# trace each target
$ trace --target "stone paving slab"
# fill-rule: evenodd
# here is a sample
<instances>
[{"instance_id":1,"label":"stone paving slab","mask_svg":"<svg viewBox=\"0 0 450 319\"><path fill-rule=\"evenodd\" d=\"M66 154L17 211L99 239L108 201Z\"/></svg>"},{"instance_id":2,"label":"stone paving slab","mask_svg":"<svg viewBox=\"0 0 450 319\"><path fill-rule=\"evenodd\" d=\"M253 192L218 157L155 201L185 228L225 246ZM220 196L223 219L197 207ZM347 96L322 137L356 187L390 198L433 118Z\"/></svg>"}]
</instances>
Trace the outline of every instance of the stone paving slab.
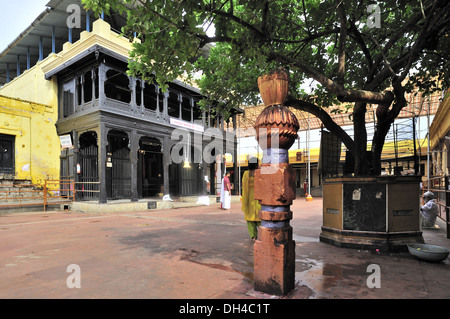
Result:
<instances>
[{"instance_id":1,"label":"stone paving slab","mask_svg":"<svg viewBox=\"0 0 450 319\"><path fill-rule=\"evenodd\" d=\"M379 253L371 251L336 247L319 241L319 237L322 220L322 200L316 197L312 202L306 202L304 198L298 198L292 206L294 216L291 222L296 248L296 288L285 297L270 296L253 290L253 241L248 237L246 224L239 203L232 204L231 210L224 211L217 205L162 210L126 211L109 213L53 212L38 212L7 214L0 214L0 298L25 299L217 299L351 299L395 299L450 298L450 258L436 265L418 260L406 253ZM450 240L445 237L445 229L424 230L424 238L426 243L450 247ZM370 288L367 283L373 272L367 269L371 265L379 266L381 288ZM69 288L75 272L70 265L78 266L80 271L80 288Z\"/></svg>"}]
</instances>

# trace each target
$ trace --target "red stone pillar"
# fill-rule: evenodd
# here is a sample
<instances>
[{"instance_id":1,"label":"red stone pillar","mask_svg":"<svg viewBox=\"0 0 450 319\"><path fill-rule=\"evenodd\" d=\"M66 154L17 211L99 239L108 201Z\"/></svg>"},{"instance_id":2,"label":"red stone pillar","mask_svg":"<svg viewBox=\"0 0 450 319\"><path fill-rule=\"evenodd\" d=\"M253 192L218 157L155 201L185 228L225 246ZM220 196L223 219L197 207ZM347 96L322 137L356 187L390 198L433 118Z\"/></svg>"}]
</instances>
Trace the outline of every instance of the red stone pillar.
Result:
<instances>
[{"instance_id":1,"label":"red stone pillar","mask_svg":"<svg viewBox=\"0 0 450 319\"><path fill-rule=\"evenodd\" d=\"M295 174L289 163L289 157L288 150L292 145L297 137L299 126L297 118L286 107L276 103L284 102L285 97L272 103L266 101L270 99L263 95L264 86L270 90L273 97L276 93L274 87L283 87L287 90L287 84L278 84L277 80L286 81L287 73L281 74L277 71L265 78L272 83L261 85L264 79L258 79L261 94L266 105L270 103L258 117L255 124L258 142L263 150L263 157L261 167L255 173L255 199L260 200L261 208L259 215L262 221L258 231L258 238L254 246L254 275L255 281L254 286L255 290L276 295L285 295L295 287L295 243L292 239L292 228L289 223L292 218L290 206L295 198Z\"/></svg>"}]
</instances>

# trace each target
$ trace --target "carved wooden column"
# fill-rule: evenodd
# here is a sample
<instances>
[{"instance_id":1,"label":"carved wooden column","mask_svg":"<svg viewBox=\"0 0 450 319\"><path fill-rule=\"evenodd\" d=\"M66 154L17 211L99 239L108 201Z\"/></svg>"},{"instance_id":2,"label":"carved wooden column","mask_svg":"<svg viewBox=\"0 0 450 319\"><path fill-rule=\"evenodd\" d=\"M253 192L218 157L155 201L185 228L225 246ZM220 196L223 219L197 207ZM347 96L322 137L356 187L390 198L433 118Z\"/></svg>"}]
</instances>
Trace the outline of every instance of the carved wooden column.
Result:
<instances>
[{"instance_id":1,"label":"carved wooden column","mask_svg":"<svg viewBox=\"0 0 450 319\"><path fill-rule=\"evenodd\" d=\"M130 143L130 154L131 176L131 201L133 202L137 202L138 200L138 185L137 187L138 181L138 167L137 169L138 161L139 142L141 135L137 134L136 130L132 130L130 134L129 133Z\"/></svg>"},{"instance_id":2,"label":"carved wooden column","mask_svg":"<svg viewBox=\"0 0 450 319\"><path fill-rule=\"evenodd\" d=\"M92 99L92 105L95 105L96 93L96 69L95 67L91 69L91 73L92 87L92 95L91 101Z\"/></svg>"},{"instance_id":3,"label":"carved wooden column","mask_svg":"<svg viewBox=\"0 0 450 319\"><path fill-rule=\"evenodd\" d=\"M163 117L164 121L168 121L169 118L168 113L168 106L169 90L167 90L167 91L163 93Z\"/></svg>"},{"instance_id":4,"label":"carved wooden column","mask_svg":"<svg viewBox=\"0 0 450 319\"><path fill-rule=\"evenodd\" d=\"M159 86L157 85L155 85L156 104L156 115L159 120L160 118L160 109L159 105L160 103L159 99L160 101Z\"/></svg>"},{"instance_id":5,"label":"carved wooden column","mask_svg":"<svg viewBox=\"0 0 450 319\"><path fill-rule=\"evenodd\" d=\"M141 85L141 93L140 91L141 97L141 103L139 107L140 116L143 116L144 112L145 105L144 104L144 91L146 83L144 80L140 80Z\"/></svg>"},{"instance_id":6,"label":"carved wooden column","mask_svg":"<svg viewBox=\"0 0 450 319\"><path fill-rule=\"evenodd\" d=\"M100 108L103 108L105 105L106 98L105 89L105 83L107 79L106 74L106 73L108 70L108 69L104 63L100 63L98 68L99 86L99 104Z\"/></svg>"},{"instance_id":7,"label":"carved wooden column","mask_svg":"<svg viewBox=\"0 0 450 319\"><path fill-rule=\"evenodd\" d=\"M258 238L254 246L254 275L255 281L254 286L255 290L276 295L284 295L294 288L295 282L295 243L292 239L292 228L289 223L292 218L290 206L295 198L295 173L290 164L288 150L292 145L297 137L297 133L299 129L299 122L293 113L283 106L288 90L288 77L286 72L279 70L271 74L258 78L258 84L261 95L266 106L255 122L258 143L263 150L263 157L260 169L255 171L255 184L254 195L261 205L259 215L261 219L261 225L258 230Z\"/></svg>"},{"instance_id":8,"label":"carved wooden column","mask_svg":"<svg viewBox=\"0 0 450 319\"><path fill-rule=\"evenodd\" d=\"M107 163L107 152L108 136L109 128L106 128L104 123L100 123L98 130L98 159L99 181L100 182L99 189L99 203L106 203L107 201L106 175Z\"/></svg>"},{"instance_id":9,"label":"carved wooden column","mask_svg":"<svg viewBox=\"0 0 450 319\"><path fill-rule=\"evenodd\" d=\"M137 84L137 80L135 77L129 76L128 75L129 83L128 87L131 92L131 97L129 105L130 105L131 114L133 114L137 113L136 91L136 86L137 88L136 82Z\"/></svg>"},{"instance_id":10,"label":"carved wooden column","mask_svg":"<svg viewBox=\"0 0 450 319\"><path fill-rule=\"evenodd\" d=\"M182 94L180 93L178 94L179 110L179 119L182 120Z\"/></svg>"}]
</instances>

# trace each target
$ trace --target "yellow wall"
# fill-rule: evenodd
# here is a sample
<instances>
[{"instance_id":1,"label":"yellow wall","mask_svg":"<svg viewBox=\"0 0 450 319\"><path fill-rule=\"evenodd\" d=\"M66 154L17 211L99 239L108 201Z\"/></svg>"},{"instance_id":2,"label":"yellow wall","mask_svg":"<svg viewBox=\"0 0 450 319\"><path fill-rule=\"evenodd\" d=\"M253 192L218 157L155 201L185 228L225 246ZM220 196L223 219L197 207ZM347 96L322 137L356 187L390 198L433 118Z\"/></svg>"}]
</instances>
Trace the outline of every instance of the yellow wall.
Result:
<instances>
[{"instance_id":1,"label":"yellow wall","mask_svg":"<svg viewBox=\"0 0 450 319\"><path fill-rule=\"evenodd\" d=\"M17 77L0 89L0 95L2 95L36 103L47 105L52 107L51 113L55 113L56 117L57 107L57 79L45 80L45 75L42 67L50 60L54 58L55 54L51 54L44 60L39 62L34 66Z\"/></svg>"},{"instance_id":2,"label":"yellow wall","mask_svg":"<svg viewBox=\"0 0 450 319\"><path fill-rule=\"evenodd\" d=\"M15 172L16 178L31 180L33 184L43 184L45 179L59 179L59 166L60 144L55 125L57 114L54 107L25 101L0 95L0 133L15 136Z\"/></svg>"}]
</instances>

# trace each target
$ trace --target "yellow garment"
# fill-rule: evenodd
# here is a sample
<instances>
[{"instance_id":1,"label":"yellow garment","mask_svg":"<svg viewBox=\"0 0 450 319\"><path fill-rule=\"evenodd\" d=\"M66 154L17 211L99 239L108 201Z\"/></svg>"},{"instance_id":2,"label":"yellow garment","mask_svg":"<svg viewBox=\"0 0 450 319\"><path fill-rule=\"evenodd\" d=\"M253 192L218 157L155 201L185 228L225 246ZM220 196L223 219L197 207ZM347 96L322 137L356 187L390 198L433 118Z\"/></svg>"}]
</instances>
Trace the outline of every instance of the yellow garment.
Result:
<instances>
[{"instance_id":1,"label":"yellow garment","mask_svg":"<svg viewBox=\"0 0 450 319\"><path fill-rule=\"evenodd\" d=\"M258 201L254 199L254 177L249 177L249 171L245 171L243 176L242 183L242 210L244 213L246 221L258 221L262 220L258 217L258 213L261 209L261 206Z\"/></svg>"}]
</instances>

